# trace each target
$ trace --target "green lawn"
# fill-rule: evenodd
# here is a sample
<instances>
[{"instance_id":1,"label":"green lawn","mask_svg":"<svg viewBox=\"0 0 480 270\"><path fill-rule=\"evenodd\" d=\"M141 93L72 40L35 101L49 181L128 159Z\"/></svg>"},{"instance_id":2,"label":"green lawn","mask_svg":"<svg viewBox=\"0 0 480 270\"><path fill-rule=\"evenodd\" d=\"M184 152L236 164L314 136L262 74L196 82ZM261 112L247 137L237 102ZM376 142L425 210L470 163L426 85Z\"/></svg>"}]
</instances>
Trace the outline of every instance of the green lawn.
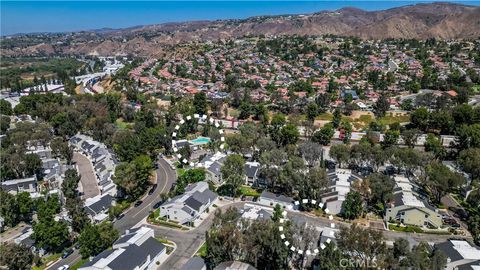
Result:
<instances>
[{"instance_id":1,"label":"green lawn","mask_svg":"<svg viewBox=\"0 0 480 270\"><path fill-rule=\"evenodd\" d=\"M248 196L259 197L261 194L256 190L248 186L241 186L239 189L240 193L243 195Z\"/></svg>"},{"instance_id":2,"label":"green lawn","mask_svg":"<svg viewBox=\"0 0 480 270\"><path fill-rule=\"evenodd\" d=\"M410 120L410 116L408 115L400 115L398 114L394 115L391 113L389 113L383 117L379 118L378 121L380 123L383 125L390 125L397 122L399 123L403 123L411 121Z\"/></svg>"},{"instance_id":3,"label":"green lawn","mask_svg":"<svg viewBox=\"0 0 480 270\"><path fill-rule=\"evenodd\" d=\"M172 245L173 247L174 243L173 242L166 239L156 237L157 241L161 242L162 243L168 245Z\"/></svg>"},{"instance_id":4,"label":"green lawn","mask_svg":"<svg viewBox=\"0 0 480 270\"><path fill-rule=\"evenodd\" d=\"M196 254L198 256L203 258L206 257L207 253L207 246L206 241L199 249Z\"/></svg>"},{"instance_id":5,"label":"green lawn","mask_svg":"<svg viewBox=\"0 0 480 270\"><path fill-rule=\"evenodd\" d=\"M319 120L331 121L333 119L333 115L329 113L323 113L319 115L314 119Z\"/></svg>"},{"instance_id":6,"label":"green lawn","mask_svg":"<svg viewBox=\"0 0 480 270\"><path fill-rule=\"evenodd\" d=\"M46 268L48 263L58 260L61 257L62 253L57 253L50 255L41 259L42 264L38 266L33 266L32 269L35 270L42 270Z\"/></svg>"},{"instance_id":7,"label":"green lawn","mask_svg":"<svg viewBox=\"0 0 480 270\"><path fill-rule=\"evenodd\" d=\"M125 122L122 118L118 118L115 122L116 127L120 129L124 129L131 128L133 127L133 123Z\"/></svg>"},{"instance_id":8,"label":"green lawn","mask_svg":"<svg viewBox=\"0 0 480 270\"><path fill-rule=\"evenodd\" d=\"M423 231L421 228L414 226L400 226L393 224L389 224L388 227L391 230L403 232L410 232L423 233Z\"/></svg>"},{"instance_id":9,"label":"green lawn","mask_svg":"<svg viewBox=\"0 0 480 270\"><path fill-rule=\"evenodd\" d=\"M84 264L89 261L87 257L86 259L82 259L78 261L70 267L70 270L76 270L82 266Z\"/></svg>"}]
</instances>

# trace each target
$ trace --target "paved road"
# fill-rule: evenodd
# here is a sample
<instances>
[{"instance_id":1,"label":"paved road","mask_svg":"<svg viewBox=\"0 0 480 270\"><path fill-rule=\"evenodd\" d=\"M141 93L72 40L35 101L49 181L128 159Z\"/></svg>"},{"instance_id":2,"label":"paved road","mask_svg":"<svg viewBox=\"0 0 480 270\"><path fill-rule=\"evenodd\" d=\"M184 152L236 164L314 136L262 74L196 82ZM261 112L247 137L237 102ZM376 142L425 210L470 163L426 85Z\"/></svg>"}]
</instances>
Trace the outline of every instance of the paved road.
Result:
<instances>
[{"instance_id":1,"label":"paved road","mask_svg":"<svg viewBox=\"0 0 480 270\"><path fill-rule=\"evenodd\" d=\"M152 195L146 195L143 199L143 203L138 207L133 207L126 211L125 215L122 219L118 220L114 223L114 227L119 230L120 234L122 234L147 217L152 209L153 205L160 200L160 195L163 193L168 193L173 184L177 178L176 173L164 159L160 159L158 163L159 167L156 171L158 187ZM81 257L77 249L70 256L65 259L58 261L47 269L56 269L63 265L72 265L79 260Z\"/></svg>"},{"instance_id":2,"label":"paved road","mask_svg":"<svg viewBox=\"0 0 480 270\"><path fill-rule=\"evenodd\" d=\"M155 230L155 236L175 242L177 246L176 249L161 266L160 269L170 269L175 270L180 269L185 262L196 253L205 240L205 233L210 227L215 216L211 213L205 221L200 226L188 231L184 231L158 226L149 226ZM386 231L382 230L384 236L387 241L393 241L398 238L406 238L411 245L417 244L422 241L432 243L443 242L453 236L449 235L422 234L398 232L394 231ZM330 220L327 218L317 217L305 212L296 212L289 211L286 217L297 222L306 222L314 227L321 228L330 227ZM251 202L234 202L219 208L223 210L232 207L240 208L246 203L255 204ZM337 228L339 224L348 224L339 221L335 221Z\"/></svg>"},{"instance_id":3,"label":"paved road","mask_svg":"<svg viewBox=\"0 0 480 270\"><path fill-rule=\"evenodd\" d=\"M78 167L79 173L81 177L80 181L81 189L84 194L83 197L84 199L94 197L100 193L94 171L92 165L90 161L87 157L82 154L75 152L72 159Z\"/></svg>"}]
</instances>

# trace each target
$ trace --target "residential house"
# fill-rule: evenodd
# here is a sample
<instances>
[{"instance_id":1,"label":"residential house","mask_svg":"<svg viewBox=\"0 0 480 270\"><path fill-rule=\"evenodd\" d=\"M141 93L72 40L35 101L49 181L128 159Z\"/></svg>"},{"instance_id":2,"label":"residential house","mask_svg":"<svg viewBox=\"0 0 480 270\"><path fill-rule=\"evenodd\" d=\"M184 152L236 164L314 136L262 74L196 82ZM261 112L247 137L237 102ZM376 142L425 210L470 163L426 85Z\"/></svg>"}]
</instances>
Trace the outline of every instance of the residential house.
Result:
<instances>
[{"instance_id":1,"label":"residential house","mask_svg":"<svg viewBox=\"0 0 480 270\"><path fill-rule=\"evenodd\" d=\"M267 191L263 191L258 199L257 203L266 206L274 207L277 203L278 204L284 208L291 209L295 208L294 207L294 199L290 197L279 194L272 193Z\"/></svg>"},{"instance_id":2,"label":"residential house","mask_svg":"<svg viewBox=\"0 0 480 270\"><path fill-rule=\"evenodd\" d=\"M438 228L443 225L442 217L438 210L430 205L425 199L421 198L418 187L410 182L408 178L400 176L394 176L395 184L393 200L387 207L385 217L385 221L390 222L400 222L406 225L424 226L429 227Z\"/></svg>"},{"instance_id":3,"label":"residential house","mask_svg":"<svg viewBox=\"0 0 480 270\"><path fill-rule=\"evenodd\" d=\"M206 180L214 183L217 185L223 184L223 180L221 174L221 168L223 164L226 159L226 155L220 152L218 152L212 155L208 155L200 162L199 166L205 168L206 174Z\"/></svg>"},{"instance_id":4,"label":"residential house","mask_svg":"<svg viewBox=\"0 0 480 270\"><path fill-rule=\"evenodd\" d=\"M434 248L439 250L443 252L447 257L447 264L445 268L447 270L476 270L480 269L480 248L477 247L470 243L465 240L448 240L448 241L436 244L435 244Z\"/></svg>"},{"instance_id":5,"label":"residential house","mask_svg":"<svg viewBox=\"0 0 480 270\"><path fill-rule=\"evenodd\" d=\"M244 167L245 169L245 184L250 186L255 184L257 180L257 175L259 171L260 165L260 163L256 162L252 162L248 161L250 162L246 162Z\"/></svg>"},{"instance_id":6,"label":"residential house","mask_svg":"<svg viewBox=\"0 0 480 270\"><path fill-rule=\"evenodd\" d=\"M160 217L164 217L181 224L185 224L189 223L194 226L199 222L200 215L206 212L208 208L214 204L219 196L210 190L207 182L201 181L186 187L184 194L175 197L162 204L160 207Z\"/></svg>"},{"instance_id":7,"label":"residential house","mask_svg":"<svg viewBox=\"0 0 480 270\"><path fill-rule=\"evenodd\" d=\"M155 238L153 229L146 227L141 227L136 229L128 230L117 241L113 243L112 249L107 249L99 254L90 261L86 263L79 268L81 270L114 270L118 269L127 270L153 270L158 268L160 264L166 260L167 256L166 247Z\"/></svg>"},{"instance_id":8,"label":"residential house","mask_svg":"<svg viewBox=\"0 0 480 270\"><path fill-rule=\"evenodd\" d=\"M91 198L87 198L85 201L85 205L84 207L91 220L94 222L100 222L106 220L108 216L108 211L110 207L114 203L113 198L110 194L106 193L107 194L101 194Z\"/></svg>"},{"instance_id":9,"label":"residential house","mask_svg":"<svg viewBox=\"0 0 480 270\"><path fill-rule=\"evenodd\" d=\"M30 193L30 196L35 197L40 197L37 178L36 176L32 176L32 177L20 179L16 179L4 181L0 183L0 187L5 191L14 195L21 192L26 192Z\"/></svg>"}]
</instances>

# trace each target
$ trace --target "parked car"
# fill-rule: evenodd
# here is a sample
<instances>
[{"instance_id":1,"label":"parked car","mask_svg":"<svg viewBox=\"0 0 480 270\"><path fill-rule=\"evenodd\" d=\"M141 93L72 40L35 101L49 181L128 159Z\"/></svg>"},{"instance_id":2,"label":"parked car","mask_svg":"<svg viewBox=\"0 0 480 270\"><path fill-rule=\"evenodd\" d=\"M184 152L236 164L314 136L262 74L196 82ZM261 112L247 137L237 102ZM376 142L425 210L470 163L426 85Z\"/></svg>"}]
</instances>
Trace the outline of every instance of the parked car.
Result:
<instances>
[{"instance_id":1,"label":"parked car","mask_svg":"<svg viewBox=\"0 0 480 270\"><path fill-rule=\"evenodd\" d=\"M122 219L125 215L122 213L117 216L117 220L118 220Z\"/></svg>"},{"instance_id":2,"label":"parked car","mask_svg":"<svg viewBox=\"0 0 480 270\"><path fill-rule=\"evenodd\" d=\"M140 206L143 202L144 201L138 200L140 201L136 201L134 205L136 207Z\"/></svg>"},{"instance_id":3,"label":"parked car","mask_svg":"<svg viewBox=\"0 0 480 270\"><path fill-rule=\"evenodd\" d=\"M69 265L64 265L62 266L61 266L57 269L60 270L68 270L69 269Z\"/></svg>"},{"instance_id":4,"label":"parked car","mask_svg":"<svg viewBox=\"0 0 480 270\"><path fill-rule=\"evenodd\" d=\"M157 183L156 185L155 183L149 191L149 195L152 195L156 189L157 187Z\"/></svg>"},{"instance_id":5,"label":"parked car","mask_svg":"<svg viewBox=\"0 0 480 270\"><path fill-rule=\"evenodd\" d=\"M156 209L160 207L160 205L164 202L161 201L156 202L153 206L153 209Z\"/></svg>"},{"instance_id":6,"label":"parked car","mask_svg":"<svg viewBox=\"0 0 480 270\"><path fill-rule=\"evenodd\" d=\"M66 258L73 253L73 249L69 249L65 251L62 255L62 259L65 259Z\"/></svg>"}]
</instances>

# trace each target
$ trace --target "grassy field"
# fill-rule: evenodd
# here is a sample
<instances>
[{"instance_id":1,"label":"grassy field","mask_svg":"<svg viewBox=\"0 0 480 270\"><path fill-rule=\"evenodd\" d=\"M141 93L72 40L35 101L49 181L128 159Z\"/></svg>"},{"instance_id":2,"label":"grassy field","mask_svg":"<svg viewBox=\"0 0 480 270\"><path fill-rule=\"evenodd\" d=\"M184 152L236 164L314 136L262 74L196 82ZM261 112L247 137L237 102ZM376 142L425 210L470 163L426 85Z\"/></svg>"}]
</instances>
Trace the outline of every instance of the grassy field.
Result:
<instances>
[{"instance_id":1,"label":"grassy field","mask_svg":"<svg viewBox=\"0 0 480 270\"><path fill-rule=\"evenodd\" d=\"M316 120L320 120L331 121L333 119L333 115L329 113L323 113L319 115L314 119Z\"/></svg>"},{"instance_id":2,"label":"grassy field","mask_svg":"<svg viewBox=\"0 0 480 270\"><path fill-rule=\"evenodd\" d=\"M410 120L410 116L407 114L397 114L395 115L391 113L389 113L383 117L379 118L378 121L383 125L390 125L397 122L399 123L403 123L411 121Z\"/></svg>"},{"instance_id":3,"label":"grassy field","mask_svg":"<svg viewBox=\"0 0 480 270\"><path fill-rule=\"evenodd\" d=\"M256 190L248 186L241 186L239 189L241 194L247 196L259 197L261 194Z\"/></svg>"}]
</instances>

